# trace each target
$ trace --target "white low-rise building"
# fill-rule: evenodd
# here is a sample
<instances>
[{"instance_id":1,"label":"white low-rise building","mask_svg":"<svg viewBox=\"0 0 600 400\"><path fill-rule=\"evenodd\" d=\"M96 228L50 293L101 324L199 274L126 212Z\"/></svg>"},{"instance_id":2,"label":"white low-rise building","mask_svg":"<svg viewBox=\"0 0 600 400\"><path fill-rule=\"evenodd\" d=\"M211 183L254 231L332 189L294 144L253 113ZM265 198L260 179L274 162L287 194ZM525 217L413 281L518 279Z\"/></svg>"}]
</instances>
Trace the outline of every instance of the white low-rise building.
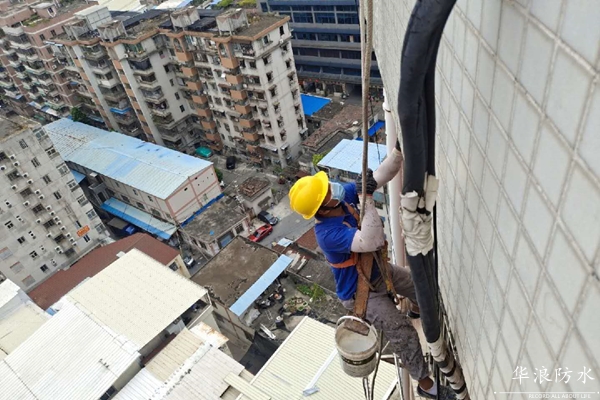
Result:
<instances>
[{"instance_id":1,"label":"white low-rise building","mask_svg":"<svg viewBox=\"0 0 600 400\"><path fill-rule=\"evenodd\" d=\"M44 126L58 151L72 169L82 174L82 179L86 179L91 200L108 212L161 238L167 239L175 232L176 227L203 210L222 194L214 167L211 162L118 133L105 131L85 124L63 119Z\"/></svg>"}]
</instances>

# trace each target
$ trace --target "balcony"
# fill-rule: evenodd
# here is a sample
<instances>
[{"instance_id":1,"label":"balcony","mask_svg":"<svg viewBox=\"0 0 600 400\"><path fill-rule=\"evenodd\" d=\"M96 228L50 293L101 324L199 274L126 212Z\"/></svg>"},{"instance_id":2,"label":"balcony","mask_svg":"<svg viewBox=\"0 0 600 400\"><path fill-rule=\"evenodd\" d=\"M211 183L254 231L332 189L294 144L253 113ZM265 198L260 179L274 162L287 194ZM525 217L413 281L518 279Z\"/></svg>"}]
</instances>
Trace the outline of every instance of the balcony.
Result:
<instances>
[{"instance_id":1,"label":"balcony","mask_svg":"<svg viewBox=\"0 0 600 400\"><path fill-rule=\"evenodd\" d=\"M92 47L82 47L84 58L85 58L89 60L97 60L106 57L107 55L104 49L104 48L99 45L96 45Z\"/></svg>"},{"instance_id":2,"label":"balcony","mask_svg":"<svg viewBox=\"0 0 600 400\"><path fill-rule=\"evenodd\" d=\"M226 78L225 78L228 83L235 85L243 83L244 79L242 75L239 74L239 70L232 73L226 73Z\"/></svg>"},{"instance_id":3,"label":"balcony","mask_svg":"<svg viewBox=\"0 0 600 400\"><path fill-rule=\"evenodd\" d=\"M127 94L123 91L110 91L106 92L102 91L102 94L105 99L115 102L119 102L122 98L123 99L127 98Z\"/></svg>"},{"instance_id":4,"label":"balcony","mask_svg":"<svg viewBox=\"0 0 600 400\"><path fill-rule=\"evenodd\" d=\"M142 94L147 102L158 104L162 103L165 99L164 94L161 89L151 92L146 91L142 89Z\"/></svg>"},{"instance_id":5,"label":"balcony","mask_svg":"<svg viewBox=\"0 0 600 400\"><path fill-rule=\"evenodd\" d=\"M187 88L189 88L191 90L202 90L202 84L200 81L196 81L188 80L187 83Z\"/></svg>"},{"instance_id":6,"label":"balcony","mask_svg":"<svg viewBox=\"0 0 600 400\"><path fill-rule=\"evenodd\" d=\"M182 62L186 62L193 61L193 55L191 52L181 51L176 51L176 56L178 61Z\"/></svg>"},{"instance_id":7,"label":"balcony","mask_svg":"<svg viewBox=\"0 0 600 400\"><path fill-rule=\"evenodd\" d=\"M165 117L153 116L152 121L158 126L168 129L173 128L176 123L172 116L169 113L169 117Z\"/></svg>"},{"instance_id":8,"label":"balcony","mask_svg":"<svg viewBox=\"0 0 600 400\"><path fill-rule=\"evenodd\" d=\"M118 79L117 79L113 77L109 79L97 79L98 85L105 88L109 89L121 83L120 82Z\"/></svg>"},{"instance_id":9,"label":"balcony","mask_svg":"<svg viewBox=\"0 0 600 400\"><path fill-rule=\"evenodd\" d=\"M247 97L247 92L244 90L232 90L230 91L231 95L231 98L235 100L245 100Z\"/></svg>"},{"instance_id":10,"label":"balcony","mask_svg":"<svg viewBox=\"0 0 600 400\"><path fill-rule=\"evenodd\" d=\"M194 65L195 65L199 67L210 67L210 63L208 59L204 54L200 53L194 53Z\"/></svg>"},{"instance_id":11,"label":"balcony","mask_svg":"<svg viewBox=\"0 0 600 400\"><path fill-rule=\"evenodd\" d=\"M219 134L215 133L205 132L205 136L208 140L217 142L221 140Z\"/></svg>"},{"instance_id":12,"label":"balcony","mask_svg":"<svg viewBox=\"0 0 600 400\"><path fill-rule=\"evenodd\" d=\"M9 65L13 67L14 68L18 68L22 66L22 64L20 60L16 56L14 57L9 57L8 59Z\"/></svg>"},{"instance_id":13,"label":"balcony","mask_svg":"<svg viewBox=\"0 0 600 400\"><path fill-rule=\"evenodd\" d=\"M210 118L212 115L212 113L210 109L208 108L198 108L197 110L196 108L197 115L201 116L202 117Z\"/></svg>"},{"instance_id":14,"label":"balcony","mask_svg":"<svg viewBox=\"0 0 600 400\"><path fill-rule=\"evenodd\" d=\"M155 89L160 88L160 84L159 84L158 80L149 81L140 79L135 79L138 84L140 88L147 89L151 91Z\"/></svg>"},{"instance_id":15,"label":"balcony","mask_svg":"<svg viewBox=\"0 0 600 400\"><path fill-rule=\"evenodd\" d=\"M130 113L122 114L116 114L114 115L116 120L120 125L127 126L137 122L137 118L136 117L133 113L129 112Z\"/></svg>"},{"instance_id":16,"label":"balcony","mask_svg":"<svg viewBox=\"0 0 600 400\"><path fill-rule=\"evenodd\" d=\"M256 125L256 121L254 119L250 119L240 118L239 121L240 125L244 128L251 128L255 126Z\"/></svg>"},{"instance_id":17,"label":"balcony","mask_svg":"<svg viewBox=\"0 0 600 400\"><path fill-rule=\"evenodd\" d=\"M235 104L235 109L238 113L243 114L248 114L252 112L252 108L250 105L242 104Z\"/></svg>"},{"instance_id":18,"label":"balcony","mask_svg":"<svg viewBox=\"0 0 600 400\"><path fill-rule=\"evenodd\" d=\"M220 58L221 64L222 66L228 69L235 69L239 67L239 63L237 59L238 58L230 58L222 57Z\"/></svg>"},{"instance_id":19,"label":"balcony","mask_svg":"<svg viewBox=\"0 0 600 400\"><path fill-rule=\"evenodd\" d=\"M27 40L19 41L14 40L16 41L11 40L10 43L11 43L11 47L18 49L27 50L25 49L30 49L32 48L32 44Z\"/></svg>"},{"instance_id":20,"label":"balcony","mask_svg":"<svg viewBox=\"0 0 600 400\"><path fill-rule=\"evenodd\" d=\"M206 95L202 94L195 94L193 95L192 96L192 101L197 104L205 104L208 102L208 98Z\"/></svg>"},{"instance_id":21,"label":"balcony","mask_svg":"<svg viewBox=\"0 0 600 400\"><path fill-rule=\"evenodd\" d=\"M216 122L213 120L203 120L202 119L201 124L204 129L215 129L216 127Z\"/></svg>"},{"instance_id":22,"label":"balcony","mask_svg":"<svg viewBox=\"0 0 600 400\"><path fill-rule=\"evenodd\" d=\"M53 85L54 83L52 79L49 75L42 75L37 78L37 81L41 84L46 86Z\"/></svg>"},{"instance_id":23,"label":"balcony","mask_svg":"<svg viewBox=\"0 0 600 400\"><path fill-rule=\"evenodd\" d=\"M242 132L243 138L248 141L251 142L255 142L259 140L260 138L258 133Z\"/></svg>"},{"instance_id":24,"label":"balcony","mask_svg":"<svg viewBox=\"0 0 600 400\"><path fill-rule=\"evenodd\" d=\"M234 54L239 57L248 57L252 58L254 57L256 53L252 45L250 44L241 44L237 45L238 44L234 45Z\"/></svg>"},{"instance_id":25,"label":"balcony","mask_svg":"<svg viewBox=\"0 0 600 400\"><path fill-rule=\"evenodd\" d=\"M57 97L53 98L50 98L46 99L45 103L50 107L56 110L60 110L62 108L66 106L62 99L63 98Z\"/></svg>"},{"instance_id":26,"label":"balcony","mask_svg":"<svg viewBox=\"0 0 600 400\"><path fill-rule=\"evenodd\" d=\"M214 151L221 151L223 148L223 143L221 142L213 142L208 144L208 147Z\"/></svg>"},{"instance_id":27,"label":"balcony","mask_svg":"<svg viewBox=\"0 0 600 400\"><path fill-rule=\"evenodd\" d=\"M5 89L5 95L14 99L18 99L22 97L22 95L15 87L15 89L8 90L10 89Z\"/></svg>"},{"instance_id":28,"label":"balcony","mask_svg":"<svg viewBox=\"0 0 600 400\"><path fill-rule=\"evenodd\" d=\"M14 88L15 85L14 84L11 80L0 80L0 86L4 88L9 89Z\"/></svg>"},{"instance_id":29,"label":"balcony","mask_svg":"<svg viewBox=\"0 0 600 400\"><path fill-rule=\"evenodd\" d=\"M89 63L92 71L93 72L100 75L105 75L111 72L112 70L112 65L106 63L91 65L93 64Z\"/></svg>"},{"instance_id":30,"label":"balcony","mask_svg":"<svg viewBox=\"0 0 600 400\"><path fill-rule=\"evenodd\" d=\"M129 60L129 64L131 68L134 75L149 75L153 73L153 70L152 65L148 58L146 58L140 61Z\"/></svg>"},{"instance_id":31,"label":"balcony","mask_svg":"<svg viewBox=\"0 0 600 400\"><path fill-rule=\"evenodd\" d=\"M153 107L149 105L148 105L151 112L155 116L167 118L171 116L171 113L168 106L158 107Z\"/></svg>"},{"instance_id":32,"label":"balcony","mask_svg":"<svg viewBox=\"0 0 600 400\"><path fill-rule=\"evenodd\" d=\"M193 67L187 67L183 66L181 69L181 70L185 77L194 77L197 73L197 69Z\"/></svg>"},{"instance_id":33,"label":"balcony","mask_svg":"<svg viewBox=\"0 0 600 400\"><path fill-rule=\"evenodd\" d=\"M23 35L24 33L23 27L19 25L20 26L14 27L10 27L6 26L2 28L2 29L6 35L16 36L17 37Z\"/></svg>"},{"instance_id":34,"label":"balcony","mask_svg":"<svg viewBox=\"0 0 600 400\"><path fill-rule=\"evenodd\" d=\"M29 66L31 65L25 64L24 66L25 70L31 73L36 74L41 74L46 73L46 71L43 65L44 64Z\"/></svg>"}]
</instances>

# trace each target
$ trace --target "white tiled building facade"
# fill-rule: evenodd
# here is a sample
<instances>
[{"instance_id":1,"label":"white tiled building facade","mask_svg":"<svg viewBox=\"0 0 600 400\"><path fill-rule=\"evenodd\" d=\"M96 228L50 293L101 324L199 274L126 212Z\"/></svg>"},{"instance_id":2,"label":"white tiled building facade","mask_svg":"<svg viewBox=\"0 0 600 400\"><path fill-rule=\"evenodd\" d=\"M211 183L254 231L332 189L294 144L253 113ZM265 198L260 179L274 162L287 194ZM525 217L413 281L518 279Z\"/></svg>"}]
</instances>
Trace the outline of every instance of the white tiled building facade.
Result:
<instances>
[{"instance_id":1,"label":"white tiled building facade","mask_svg":"<svg viewBox=\"0 0 600 400\"><path fill-rule=\"evenodd\" d=\"M438 175L441 181L438 204L439 225L440 285L471 396L475 399L518 398L527 394L493 394L499 392L598 392L600 388L600 321L595 310L600 301L598 270L600 255L600 90L598 86L600 29L600 6L596 0L459 0L448 22L440 48L436 78ZM396 110L402 41L414 1L375 1L375 48L383 80L392 108ZM570 383L556 382L555 370L560 368L572 370ZM534 380L536 369L547 368L551 382ZM527 367L528 379L512 380L517 366ZM593 370L584 385L581 374L584 367Z\"/></svg>"},{"instance_id":2,"label":"white tiled building facade","mask_svg":"<svg viewBox=\"0 0 600 400\"><path fill-rule=\"evenodd\" d=\"M101 240L105 238L105 228L80 188L75 181L74 177L46 135L39 129L35 134L27 128L17 133L0 139L0 184L2 188L0 207L0 281L7 277L28 292L59 269L68 267L83 255L100 244ZM0 126L7 129L6 122Z\"/></svg>"}]
</instances>

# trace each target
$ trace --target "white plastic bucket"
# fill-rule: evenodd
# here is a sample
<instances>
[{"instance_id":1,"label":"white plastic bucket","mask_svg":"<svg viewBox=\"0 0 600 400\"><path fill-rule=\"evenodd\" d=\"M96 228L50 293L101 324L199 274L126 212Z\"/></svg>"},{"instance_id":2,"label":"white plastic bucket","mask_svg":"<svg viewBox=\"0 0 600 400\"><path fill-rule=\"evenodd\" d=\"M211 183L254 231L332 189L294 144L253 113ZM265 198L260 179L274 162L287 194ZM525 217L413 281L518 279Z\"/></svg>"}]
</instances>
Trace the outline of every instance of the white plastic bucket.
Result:
<instances>
[{"instance_id":1,"label":"white plastic bucket","mask_svg":"<svg viewBox=\"0 0 600 400\"><path fill-rule=\"evenodd\" d=\"M377 361L376 353L378 342L377 334L374 328L366 322L359 318L352 316L345 316L338 319L335 335L336 346L340 356L342 368L347 375L354 377L365 377L369 375L374 371ZM347 320L354 320L369 327L368 335L362 335L349 329L342 323Z\"/></svg>"}]
</instances>

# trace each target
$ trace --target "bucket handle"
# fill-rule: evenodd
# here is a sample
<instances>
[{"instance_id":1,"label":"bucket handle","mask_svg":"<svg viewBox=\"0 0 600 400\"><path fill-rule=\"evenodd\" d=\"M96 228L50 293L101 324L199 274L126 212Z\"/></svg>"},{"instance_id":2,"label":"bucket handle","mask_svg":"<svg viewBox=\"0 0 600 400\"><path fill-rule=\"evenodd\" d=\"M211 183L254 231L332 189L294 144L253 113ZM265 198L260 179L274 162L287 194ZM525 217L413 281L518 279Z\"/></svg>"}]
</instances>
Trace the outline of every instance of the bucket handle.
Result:
<instances>
[{"instance_id":1,"label":"bucket handle","mask_svg":"<svg viewBox=\"0 0 600 400\"><path fill-rule=\"evenodd\" d=\"M336 324L336 327L340 327L339 326L343 321L348 320L353 320L362 324L369 328L369 331L373 331L376 339L378 337L377 332L373 327L373 326L362 319L358 317L350 315L346 315L339 318Z\"/></svg>"}]
</instances>

